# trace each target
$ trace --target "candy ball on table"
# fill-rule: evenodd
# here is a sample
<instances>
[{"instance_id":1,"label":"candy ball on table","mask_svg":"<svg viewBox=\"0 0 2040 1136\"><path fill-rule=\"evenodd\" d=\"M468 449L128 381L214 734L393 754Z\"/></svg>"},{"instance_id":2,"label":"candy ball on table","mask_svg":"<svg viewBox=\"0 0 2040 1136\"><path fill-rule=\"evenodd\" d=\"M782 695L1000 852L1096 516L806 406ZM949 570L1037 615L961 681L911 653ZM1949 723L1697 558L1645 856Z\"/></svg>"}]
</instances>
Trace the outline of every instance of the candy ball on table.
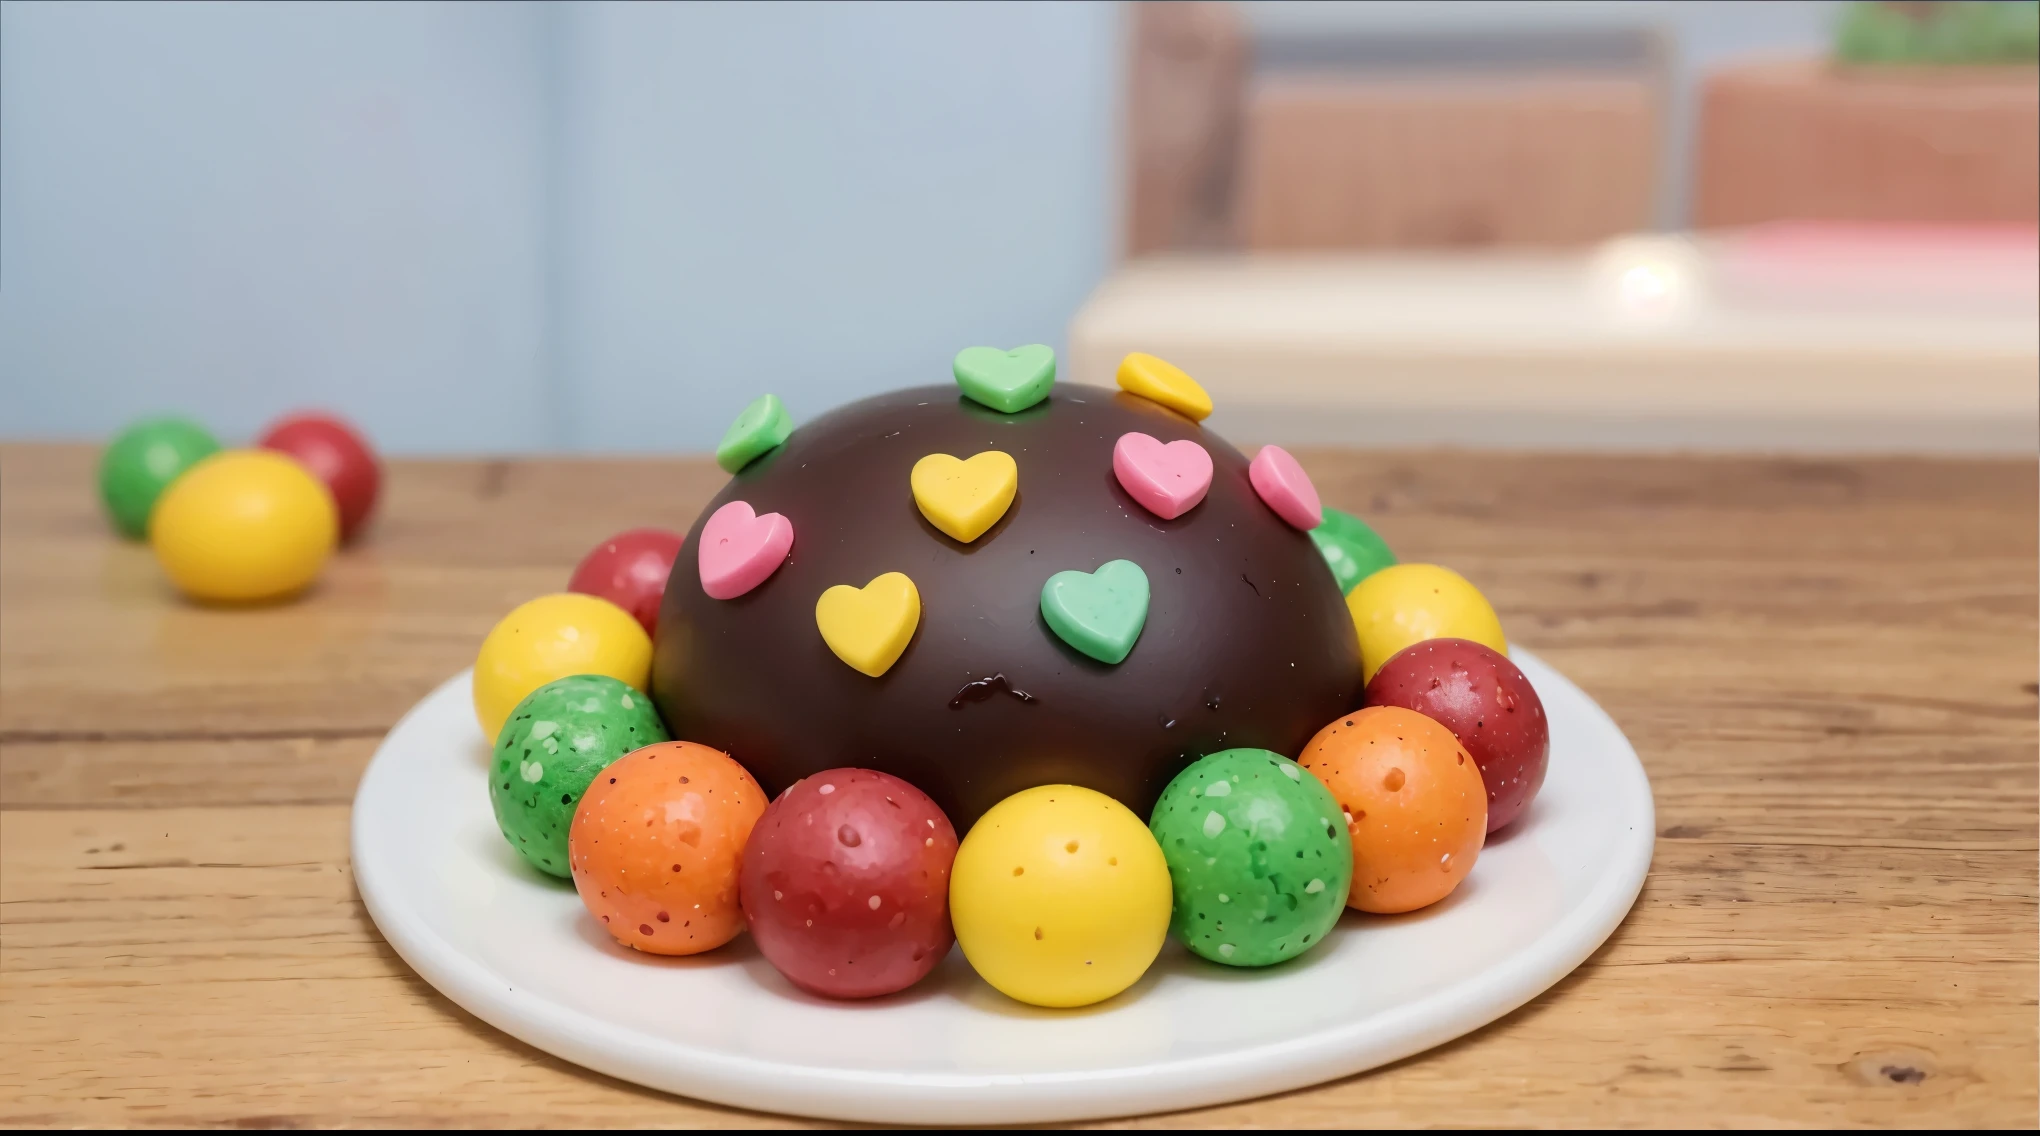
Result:
<instances>
[{"instance_id":1,"label":"candy ball on table","mask_svg":"<svg viewBox=\"0 0 2040 1136\"><path fill-rule=\"evenodd\" d=\"M951 874L950 907L957 940L976 972L995 988L1017 1001L1045 1007L1077 1007L1111 998L1140 980L1166 940L1172 897L1167 862L1149 829L1121 804L1095 791L1068 785L1051 785L1021 791L996 804L976 822L960 845Z\"/></svg>"},{"instance_id":2,"label":"candy ball on table","mask_svg":"<svg viewBox=\"0 0 2040 1136\"><path fill-rule=\"evenodd\" d=\"M649 683L651 640L636 620L616 605L591 596L563 593L540 597L517 607L495 626L483 642L473 670L473 694L478 720L485 737L493 741L515 705L537 688L553 680L579 674L605 675L643 691Z\"/></svg>"},{"instance_id":3,"label":"candy ball on table","mask_svg":"<svg viewBox=\"0 0 2040 1136\"><path fill-rule=\"evenodd\" d=\"M740 860L747 842L767 803L764 792L741 765L722 752L690 742L676 741L645 746L614 763L597 776L573 818L569 843L574 883L586 909L622 944L652 954L689 955L711 950L733 939L745 926L739 903Z\"/></svg>"},{"instance_id":4,"label":"candy ball on table","mask_svg":"<svg viewBox=\"0 0 2040 1136\"><path fill-rule=\"evenodd\" d=\"M556 876L567 876L569 827L578 803L596 775L622 756L646 745L669 740L664 726L645 694L614 678L590 674L565 677L540 686L516 705L495 743L489 787L496 820L507 841L537 869Z\"/></svg>"},{"instance_id":5,"label":"candy ball on table","mask_svg":"<svg viewBox=\"0 0 2040 1136\"><path fill-rule=\"evenodd\" d=\"M258 447L287 453L301 462L330 489L338 509L341 541L346 543L353 538L372 511L379 492L380 470L376 457L364 438L348 424L333 416L317 413L302 413L286 417L271 425L257 441Z\"/></svg>"},{"instance_id":6,"label":"candy ball on table","mask_svg":"<svg viewBox=\"0 0 2040 1136\"><path fill-rule=\"evenodd\" d=\"M566 591L605 598L631 614L650 634L656 631L657 618L666 583L685 539L680 534L657 528L639 528L616 534L588 553L576 567Z\"/></svg>"},{"instance_id":7,"label":"candy ball on table","mask_svg":"<svg viewBox=\"0 0 2040 1136\"><path fill-rule=\"evenodd\" d=\"M117 529L125 536L135 540L147 535L150 513L165 488L196 463L222 449L212 434L188 419L165 417L141 421L124 430L103 453L99 469L99 489L104 506Z\"/></svg>"},{"instance_id":8,"label":"candy ball on table","mask_svg":"<svg viewBox=\"0 0 2040 1136\"><path fill-rule=\"evenodd\" d=\"M1317 734L1298 761L1325 784L1346 814L1353 855L1353 877L1347 904L1362 911L1386 914L1414 911L1447 897L1472 870L1486 834L1486 795L1477 766L1448 729L1419 713L1399 707L1368 707L1334 721Z\"/></svg>"},{"instance_id":9,"label":"candy ball on table","mask_svg":"<svg viewBox=\"0 0 2040 1136\"><path fill-rule=\"evenodd\" d=\"M954 942L948 910L949 880L959 841L948 819L924 793L894 776L866 769L831 769L794 783L766 808L745 850L741 878L742 904L749 927L767 959L796 986L827 998L863 998L893 993L915 984L939 963Z\"/></svg>"},{"instance_id":10,"label":"candy ball on table","mask_svg":"<svg viewBox=\"0 0 2040 1136\"><path fill-rule=\"evenodd\" d=\"M1266 966L1293 958L1324 939L1345 909L1353 866L1353 849L1338 802L1319 780L1288 759L1266 750L1241 748L1213 753L1192 764L1171 782L1156 805L1150 827L1167 860L1175 894L1171 930L1194 954L1232 966Z\"/></svg>"},{"instance_id":11,"label":"candy ball on table","mask_svg":"<svg viewBox=\"0 0 2040 1136\"><path fill-rule=\"evenodd\" d=\"M1462 639L1432 639L1408 647L1386 660L1366 689L1365 702L1371 706L1401 706L1421 713L1451 730L1479 767L1488 797L1487 831L1497 831L1524 813L1545 779L1549 750L1549 725L1540 697L1517 666L1487 646Z\"/></svg>"},{"instance_id":12,"label":"candy ball on table","mask_svg":"<svg viewBox=\"0 0 2040 1136\"><path fill-rule=\"evenodd\" d=\"M150 515L149 536L156 558L174 584L189 597L204 601L232 603L277 600L302 591L315 580L335 547L338 523L331 495L303 466L287 456L263 450L222 451L197 463L167 487Z\"/></svg>"},{"instance_id":13,"label":"candy ball on table","mask_svg":"<svg viewBox=\"0 0 2040 1136\"><path fill-rule=\"evenodd\" d=\"M1439 565L1415 563L1386 566L1365 577L1347 596L1347 605L1357 628L1364 679L1370 680L1388 658L1404 648L1427 639L1451 637L1475 641L1506 655L1507 645L1497 616L1485 596L1461 575Z\"/></svg>"}]
</instances>

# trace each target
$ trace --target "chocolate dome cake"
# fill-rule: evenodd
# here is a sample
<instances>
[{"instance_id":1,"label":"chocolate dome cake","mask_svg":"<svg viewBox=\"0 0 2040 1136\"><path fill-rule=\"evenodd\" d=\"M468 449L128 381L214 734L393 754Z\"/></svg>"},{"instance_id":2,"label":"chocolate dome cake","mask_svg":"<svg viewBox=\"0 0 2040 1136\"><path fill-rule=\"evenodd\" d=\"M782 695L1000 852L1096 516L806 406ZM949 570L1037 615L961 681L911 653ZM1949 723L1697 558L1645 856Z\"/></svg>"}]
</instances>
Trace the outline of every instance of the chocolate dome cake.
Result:
<instances>
[{"instance_id":1,"label":"chocolate dome cake","mask_svg":"<svg viewBox=\"0 0 2040 1136\"><path fill-rule=\"evenodd\" d=\"M1323 724L1358 705L1362 679L1354 623L1322 554L1250 479L1248 458L1163 400L1095 387L1045 383L1046 397L1008 413L941 384L855 402L786 433L766 433L691 529L664 594L655 643L652 694L673 735L728 751L775 794L806 774L837 767L867 767L899 776L933 797L961 831L1010 793L1045 783L1074 783L1110 795L1145 817L1172 776L1203 754L1250 746L1294 756ZM1138 432L1147 446L1190 440L1208 454L1209 490L1172 520L1138 500L1114 465L1122 438ZM732 525L769 547L749 576L735 569L711 579L711 558L731 543ZM759 415L785 417L775 398Z\"/></svg>"}]
</instances>

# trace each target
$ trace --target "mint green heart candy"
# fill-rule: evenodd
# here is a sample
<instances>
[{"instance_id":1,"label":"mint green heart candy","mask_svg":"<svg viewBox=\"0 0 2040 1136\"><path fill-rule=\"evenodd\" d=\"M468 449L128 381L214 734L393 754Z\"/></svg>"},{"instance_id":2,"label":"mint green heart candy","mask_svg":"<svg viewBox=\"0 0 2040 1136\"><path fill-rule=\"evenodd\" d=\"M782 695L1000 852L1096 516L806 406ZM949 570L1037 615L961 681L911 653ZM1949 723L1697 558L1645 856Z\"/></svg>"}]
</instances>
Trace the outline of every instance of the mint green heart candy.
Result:
<instances>
[{"instance_id":1,"label":"mint green heart candy","mask_svg":"<svg viewBox=\"0 0 2040 1136\"><path fill-rule=\"evenodd\" d=\"M786 441L792 430L791 418L782 402L776 395L768 393L755 400L746 407L726 431L716 450L717 463L728 473L737 473L753 460Z\"/></svg>"},{"instance_id":2,"label":"mint green heart candy","mask_svg":"<svg viewBox=\"0 0 2040 1136\"><path fill-rule=\"evenodd\" d=\"M1326 506L1322 523L1309 533L1332 572L1341 593L1348 593L1362 580L1379 570L1397 563L1397 559L1380 536L1362 520L1351 514Z\"/></svg>"},{"instance_id":3,"label":"mint green heart candy","mask_svg":"<svg viewBox=\"0 0 2040 1136\"><path fill-rule=\"evenodd\" d=\"M953 362L953 373L964 394L982 405L1009 414L1024 410L1038 403L1047 396L1055 381L1056 367L1054 350L1048 346L1036 344L1005 351L989 347L969 347L958 353Z\"/></svg>"},{"instance_id":4,"label":"mint green heart candy","mask_svg":"<svg viewBox=\"0 0 2040 1136\"><path fill-rule=\"evenodd\" d=\"M1144 627L1150 600L1150 586L1143 568L1129 560L1110 561L1091 574L1071 569L1053 574L1042 588L1041 609L1044 618L1055 634L1071 647L1101 662L1117 665L1127 657Z\"/></svg>"}]
</instances>

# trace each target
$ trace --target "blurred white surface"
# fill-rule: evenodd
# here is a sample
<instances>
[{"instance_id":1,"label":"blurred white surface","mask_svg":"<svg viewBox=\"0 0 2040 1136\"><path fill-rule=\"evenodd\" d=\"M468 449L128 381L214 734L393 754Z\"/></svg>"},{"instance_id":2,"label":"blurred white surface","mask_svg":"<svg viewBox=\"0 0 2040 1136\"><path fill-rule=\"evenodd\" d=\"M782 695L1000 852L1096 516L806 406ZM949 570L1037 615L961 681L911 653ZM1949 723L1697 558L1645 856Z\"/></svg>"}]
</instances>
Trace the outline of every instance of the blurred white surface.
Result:
<instances>
[{"instance_id":1,"label":"blurred white surface","mask_svg":"<svg viewBox=\"0 0 2040 1136\"><path fill-rule=\"evenodd\" d=\"M1849 261L1790 240L1687 242L1662 236L1621 240L1584 253L1154 259L1127 265L1102 286L1071 325L1070 377L1108 385L1124 352L1141 349L1168 358L1203 383L1218 405L1211 424L1240 441L1378 446L1449 445L1512 448L2031 453L2040 442L2040 301L2033 247L1909 251L1902 245L1853 264L1849 289L1805 266ZM1962 282L1982 278L1997 282L1989 296Z\"/></svg>"}]
</instances>

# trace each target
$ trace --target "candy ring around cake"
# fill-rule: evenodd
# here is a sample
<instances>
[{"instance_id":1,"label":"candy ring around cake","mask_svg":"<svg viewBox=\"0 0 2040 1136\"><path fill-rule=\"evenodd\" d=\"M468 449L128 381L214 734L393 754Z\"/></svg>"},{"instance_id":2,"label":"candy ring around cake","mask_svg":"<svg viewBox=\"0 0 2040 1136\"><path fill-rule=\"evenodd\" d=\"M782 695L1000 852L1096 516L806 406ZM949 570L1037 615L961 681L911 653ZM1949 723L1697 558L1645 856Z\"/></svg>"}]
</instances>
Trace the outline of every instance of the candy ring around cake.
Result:
<instances>
[{"instance_id":1,"label":"candy ring around cake","mask_svg":"<svg viewBox=\"0 0 2040 1136\"><path fill-rule=\"evenodd\" d=\"M743 936L716 952L685 958L650 957L621 947L588 918L571 885L533 871L501 838L484 787L490 751L474 721L468 672L453 677L413 708L386 737L363 776L353 810L352 857L360 895L385 938L421 976L469 1012L525 1042L591 1069L662 1090L736 1107L853 1121L930 1124L1052 1122L1191 1108L1279 1092L1354 1074L1438 1045L1495 1021L1551 986L1596 950L1628 912L1643 883L1654 847L1654 806L1647 777L1622 731L1585 693L1520 647L1511 651L1550 714L1550 775L1529 813L1490 840L1469 878L1447 901L1404 917L1347 916L1321 949L1271 969L1239 972L1200 961L1172 941L1145 977L1126 993L1084 1010L1042 1010L1013 1003L981 981L955 949L930 977L903 993L865 1002L832 1002L797 992Z\"/></svg>"}]
</instances>

